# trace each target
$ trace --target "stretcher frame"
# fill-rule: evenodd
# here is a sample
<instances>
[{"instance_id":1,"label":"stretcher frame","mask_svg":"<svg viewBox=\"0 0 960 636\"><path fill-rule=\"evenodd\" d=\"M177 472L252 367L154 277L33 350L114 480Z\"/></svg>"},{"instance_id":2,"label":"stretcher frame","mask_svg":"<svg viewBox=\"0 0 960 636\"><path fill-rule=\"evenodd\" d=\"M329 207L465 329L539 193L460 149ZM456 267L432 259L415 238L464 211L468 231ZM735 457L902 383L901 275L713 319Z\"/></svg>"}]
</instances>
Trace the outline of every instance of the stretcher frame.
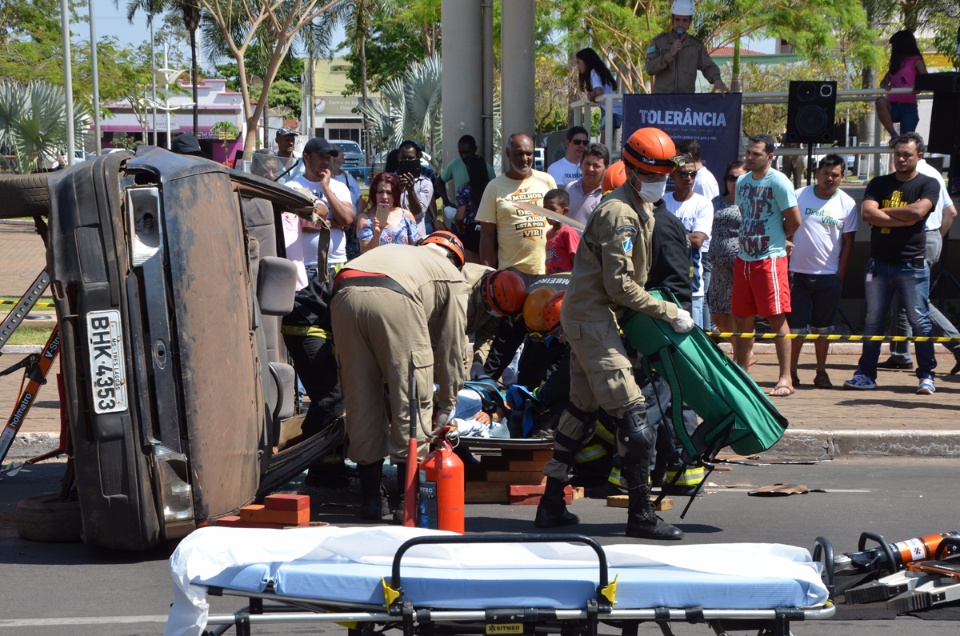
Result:
<instances>
[{"instance_id":1,"label":"stretcher frame","mask_svg":"<svg viewBox=\"0 0 960 636\"><path fill-rule=\"evenodd\" d=\"M206 585L208 595L244 597L249 603L232 614L212 614L207 617L205 636L219 636L234 626L238 636L251 636L253 625L296 623L336 623L348 627L348 636L369 636L379 629L400 628L405 636L428 636L454 634L484 634L488 635L557 633L566 636L596 636L600 624L618 627L623 636L636 636L641 623L652 622L666 635L672 635L669 622L706 623L717 635L732 630L756 629L759 634L789 636L792 621L819 620L833 617L837 609L831 600L815 607L785 607L769 609L674 608L664 607L614 609L615 584L608 581L607 559L602 547L592 538L574 534L492 534L485 535L415 537L401 544L393 559L390 585L384 580L385 595L390 601L386 608L360 603L326 602L320 599L276 595L268 590L260 594ZM579 543L590 547L598 556L599 583L594 597L588 599L582 609L564 609L519 607L473 610L438 610L416 606L404 597L400 566L403 555L414 546L430 544L497 543L562 543ZM818 537L815 561L821 550L831 557L834 550L824 538Z\"/></svg>"}]
</instances>

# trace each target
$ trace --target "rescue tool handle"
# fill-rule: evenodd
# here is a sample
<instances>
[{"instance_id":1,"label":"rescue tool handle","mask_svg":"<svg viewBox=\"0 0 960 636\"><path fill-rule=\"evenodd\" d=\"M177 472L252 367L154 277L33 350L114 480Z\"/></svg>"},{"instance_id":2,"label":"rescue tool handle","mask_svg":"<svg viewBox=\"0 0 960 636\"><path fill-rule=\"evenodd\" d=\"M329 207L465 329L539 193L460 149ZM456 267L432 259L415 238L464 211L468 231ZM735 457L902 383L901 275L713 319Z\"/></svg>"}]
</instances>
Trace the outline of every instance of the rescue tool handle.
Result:
<instances>
[{"instance_id":1,"label":"rescue tool handle","mask_svg":"<svg viewBox=\"0 0 960 636\"><path fill-rule=\"evenodd\" d=\"M569 534L486 534L484 535L454 536L426 536L416 537L405 542L398 548L393 560L391 574L391 587L396 590L401 590L400 566L402 558L406 551L419 545L456 544L526 543L581 543L591 548L598 555L599 575L599 590L608 586L608 568L605 553L599 543L593 539L582 535Z\"/></svg>"},{"instance_id":2,"label":"rescue tool handle","mask_svg":"<svg viewBox=\"0 0 960 636\"><path fill-rule=\"evenodd\" d=\"M941 560L949 554L952 554L960 551L960 537L948 536L943 538L939 545L937 547L934 556L934 560Z\"/></svg>"},{"instance_id":3,"label":"rescue tool handle","mask_svg":"<svg viewBox=\"0 0 960 636\"><path fill-rule=\"evenodd\" d=\"M889 564L891 573L899 570L896 559L890 545L884 537L876 533L868 532L863 532L860 537L858 543L858 551L864 551L866 548L866 541L869 539L878 543L881 550L884 554Z\"/></svg>"},{"instance_id":4,"label":"rescue tool handle","mask_svg":"<svg viewBox=\"0 0 960 636\"><path fill-rule=\"evenodd\" d=\"M826 579L826 584L830 598L832 599L834 594L834 550L831 542L823 536L818 536L815 540L815 544L812 557L814 562L820 562L823 558L824 568L824 575Z\"/></svg>"}]
</instances>

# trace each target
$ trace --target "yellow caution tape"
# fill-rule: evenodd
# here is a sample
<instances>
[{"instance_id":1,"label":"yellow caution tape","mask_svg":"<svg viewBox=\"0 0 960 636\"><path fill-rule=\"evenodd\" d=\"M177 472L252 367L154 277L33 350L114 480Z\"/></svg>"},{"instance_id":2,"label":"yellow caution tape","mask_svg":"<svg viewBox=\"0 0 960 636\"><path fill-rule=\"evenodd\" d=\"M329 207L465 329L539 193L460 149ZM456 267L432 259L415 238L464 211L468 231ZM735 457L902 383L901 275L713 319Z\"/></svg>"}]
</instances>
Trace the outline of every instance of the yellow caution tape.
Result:
<instances>
[{"instance_id":1,"label":"yellow caution tape","mask_svg":"<svg viewBox=\"0 0 960 636\"><path fill-rule=\"evenodd\" d=\"M737 337L742 338L752 338L764 340L781 339L823 340L832 341L868 342L928 342L948 344L960 342L960 338L925 336L888 336L880 335L868 336L864 335L822 334L808 334L792 333L788 334L770 333L759 334L755 333L719 332L706 332L708 336L723 338Z\"/></svg>"},{"instance_id":2,"label":"yellow caution tape","mask_svg":"<svg viewBox=\"0 0 960 636\"><path fill-rule=\"evenodd\" d=\"M45 303L38 302L33 305L33 307L46 308L53 308L56 306L55 303ZM4 300L0 300L0 305L16 305L20 303L20 301Z\"/></svg>"}]
</instances>

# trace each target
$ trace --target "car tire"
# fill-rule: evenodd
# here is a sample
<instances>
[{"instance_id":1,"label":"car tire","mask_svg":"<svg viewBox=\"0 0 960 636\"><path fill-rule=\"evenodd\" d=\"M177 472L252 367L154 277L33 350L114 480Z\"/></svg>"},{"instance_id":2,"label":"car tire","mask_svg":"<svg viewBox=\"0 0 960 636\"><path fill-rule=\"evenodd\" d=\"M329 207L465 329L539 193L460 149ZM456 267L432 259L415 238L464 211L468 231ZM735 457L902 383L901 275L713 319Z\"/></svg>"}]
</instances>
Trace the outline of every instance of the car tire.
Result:
<instances>
[{"instance_id":1,"label":"car tire","mask_svg":"<svg viewBox=\"0 0 960 636\"><path fill-rule=\"evenodd\" d=\"M82 524L79 502L75 500L62 500L60 493L48 493L40 496L27 498L19 501L16 508L15 521L17 533L23 539L41 542L76 542L81 540Z\"/></svg>"},{"instance_id":2,"label":"car tire","mask_svg":"<svg viewBox=\"0 0 960 636\"><path fill-rule=\"evenodd\" d=\"M4 205L0 209L0 219L6 219L24 217L45 216L49 213L50 197L48 186L49 174L45 173L35 174L12 175L0 177L0 200L4 201Z\"/></svg>"}]
</instances>

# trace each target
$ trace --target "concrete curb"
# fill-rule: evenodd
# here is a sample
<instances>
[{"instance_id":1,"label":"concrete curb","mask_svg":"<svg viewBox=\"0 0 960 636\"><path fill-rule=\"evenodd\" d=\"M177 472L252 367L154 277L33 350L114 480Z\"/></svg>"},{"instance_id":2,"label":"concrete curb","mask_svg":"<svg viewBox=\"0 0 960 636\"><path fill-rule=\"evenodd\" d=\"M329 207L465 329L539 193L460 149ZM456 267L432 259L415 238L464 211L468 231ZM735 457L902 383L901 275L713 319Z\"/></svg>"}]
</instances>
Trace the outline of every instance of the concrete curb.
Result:
<instances>
[{"instance_id":1,"label":"concrete curb","mask_svg":"<svg viewBox=\"0 0 960 636\"><path fill-rule=\"evenodd\" d=\"M797 429L786 431L785 435L774 447L760 456L803 459L892 456L905 457L960 457L960 439L954 431L887 430L870 432L858 431L827 431ZM59 433L47 432L23 432L18 435L11 446L6 459L27 459L55 449L59 446Z\"/></svg>"},{"instance_id":2,"label":"concrete curb","mask_svg":"<svg viewBox=\"0 0 960 636\"><path fill-rule=\"evenodd\" d=\"M783 437L768 453L784 457L810 458L831 457L866 457L887 456L910 457L960 457L960 442L955 431L888 430L882 431L828 431L795 429L786 431Z\"/></svg>"}]
</instances>

